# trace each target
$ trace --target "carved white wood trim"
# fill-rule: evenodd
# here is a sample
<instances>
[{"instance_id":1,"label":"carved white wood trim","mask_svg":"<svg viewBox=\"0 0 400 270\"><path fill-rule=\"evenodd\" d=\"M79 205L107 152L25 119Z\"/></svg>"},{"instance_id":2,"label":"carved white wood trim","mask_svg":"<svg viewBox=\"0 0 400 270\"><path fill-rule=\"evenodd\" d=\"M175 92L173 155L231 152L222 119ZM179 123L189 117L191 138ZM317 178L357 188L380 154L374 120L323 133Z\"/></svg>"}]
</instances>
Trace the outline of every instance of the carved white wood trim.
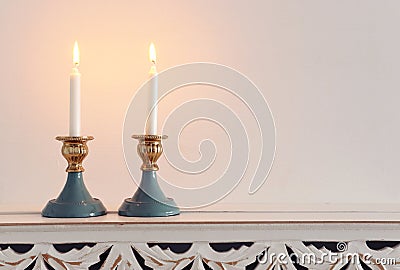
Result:
<instances>
[{"instance_id":1,"label":"carved white wood trim","mask_svg":"<svg viewBox=\"0 0 400 270\"><path fill-rule=\"evenodd\" d=\"M10 248L0 251L0 269L13 269L22 270L29 266L32 262L36 260L34 269L46 269L44 262L46 262L56 270L61 269L85 269L99 261L99 256L107 250L112 245L100 243L91 248L86 246L80 250L73 249L66 253L59 252L54 248L52 244L46 243L34 245L32 249L25 253L17 253Z\"/></svg>"},{"instance_id":2,"label":"carved white wood trim","mask_svg":"<svg viewBox=\"0 0 400 270\"><path fill-rule=\"evenodd\" d=\"M157 245L150 247L145 243L116 242L112 243L97 243L92 247L86 246L79 250L73 249L65 253L57 251L51 243L35 244L32 249L25 253L18 253L9 248L0 251L0 269L12 269L23 270L35 261L34 269L46 269L45 262L57 270L72 269L70 270L86 269L100 261L100 255L111 249L106 259L102 265L101 269L141 269L140 265L136 259L133 249L144 259L146 265L154 269L181 269L193 262L191 269L205 270L203 263L207 265L212 269L231 270L244 269L248 265L264 258L259 254L285 254L289 259L288 246L299 257L305 254L314 254L317 259L324 253L330 252L325 248L319 249L312 245L306 245L300 241L276 242L268 242L262 241L253 243L250 247L243 246L238 249L232 249L226 252L218 252L211 248L208 242L194 242L190 248L185 253L176 253L168 249L163 250ZM309 269L323 270L327 269L338 270L347 264L346 258L352 254L359 254L361 259L363 254L370 254L372 264L367 264L371 269L384 270L400 269L400 246L398 245L393 248L386 247L380 250L369 249L365 241L342 242L346 249L336 254L341 254L334 263L326 257L319 263L314 262L301 264ZM279 269L296 270L295 266L290 260L280 261L275 258L257 266L256 270L267 269ZM378 258L397 258L396 264L376 264ZM354 269L359 270L364 269L358 264L351 264L348 269Z\"/></svg>"},{"instance_id":3,"label":"carved white wood trim","mask_svg":"<svg viewBox=\"0 0 400 270\"><path fill-rule=\"evenodd\" d=\"M145 265L154 269L187 269L188 264L194 269L244 269L249 265L258 270L272 269L277 270L295 269L300 265L317 270L338 270L344 266L348 269L362 269L359 264L351 264L348 268L346 258L352 254L371 255L372 264L368 265L369 269L386 270L400 269L400 212L392 211L382 212L339 212L304 212L298 213L288 212L185 212L176 217L143 219L120 217L115 212L101 217L86 219L46 219L37 214L0 214L0 269L16 269L23 270L28 266L32 269L45 269L49 266L53 269L86 269L94 265L104 270L115 269L140 269ZM337 260L333 262L322 255L329 252L327 248L335 250L337 241L342 241L345 246ZM288 259L283 262L274 257L256 266L256 260L262 261L271 254L284 254ZM388 241L385 248L378 250L370 249L371 242L366 241ZM290 259L293 254L299 257L308 255L311 261L293 263ZM225 252L217 251L226 248L212 243L236 243L235 247ZM385 264L377 264L379 258L397 259L393 263ZM32 248L25 252L29 246L15 246L18 244L29 244ZM183 245L178 248L177 243L191 243L191 246ZM61 246L70 244L78 248L70 250L70 246ZM172 250L164 249L170 244ZM246 245L236 245L244 241ZM57 250L69 250L63 253ZM161 245L156 243L164 243L168 245ZM176 251L183 250L182 254Z\"/></svg>"}]
</instances>

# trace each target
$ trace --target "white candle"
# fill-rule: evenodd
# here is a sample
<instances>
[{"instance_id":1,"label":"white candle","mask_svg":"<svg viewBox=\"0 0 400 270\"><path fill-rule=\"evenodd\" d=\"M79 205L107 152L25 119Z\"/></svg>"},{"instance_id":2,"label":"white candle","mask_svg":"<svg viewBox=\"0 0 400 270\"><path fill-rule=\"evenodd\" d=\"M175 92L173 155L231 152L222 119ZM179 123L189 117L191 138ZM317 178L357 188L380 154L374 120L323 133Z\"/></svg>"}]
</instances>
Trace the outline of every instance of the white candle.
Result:
<instances>
[{"instance_id":1,"label":"white candle","mask_svg":"<svg viewBox=\"0 0 400 270\"><path fill-rule=\"evenodd\" d=\"M147 116L148 118L146 122L146 135L157 135L157 118L158 110L157 106L158 92L158 79L156 65L156 53L155 48L153 43L150 44L149 52L150 60L152 64L149 74L150 79L152 79L150 83L150 91L148 92L147 111Z\"/></svg>"},{"instance_id":2,"label":"white candle","mask_svg":"<svg viewBox=\"0 0 400 270\"><path fill-rule=\"evenodd\" d=\"M70 75L70 117L69 136L80 136L81 121L80 88L80 79L81 75L78 69L80 57L79 54L79 50L77 42L75 41L73 53L73 62L74 66Z\"/></svg>"}]
</instances>

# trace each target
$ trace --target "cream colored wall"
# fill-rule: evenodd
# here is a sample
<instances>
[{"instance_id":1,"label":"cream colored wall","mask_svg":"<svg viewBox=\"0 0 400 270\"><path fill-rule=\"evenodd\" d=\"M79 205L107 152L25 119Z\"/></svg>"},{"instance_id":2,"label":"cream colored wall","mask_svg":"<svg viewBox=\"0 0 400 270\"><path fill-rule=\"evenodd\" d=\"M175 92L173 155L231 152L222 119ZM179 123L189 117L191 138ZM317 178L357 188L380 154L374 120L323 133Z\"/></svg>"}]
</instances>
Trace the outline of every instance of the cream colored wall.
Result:
<instances>
[{"instance_id":1,"label":"cream colored wall","mask_svg":"<svg viewBox=\"0 0 400 270\"><path fill-rule=\"evenodd\" d=\"M131 196L135 188L124 163L122 144L122 128L125 114L134 93L146 79L149 67L147 51L150 40L156 44L160 70L189 62L214 62L229 66L248 76L262 91L269 104L275 120L277 135L276 159L267 182L254 196L247 193L250 179L246 178L223 202L239 205L250 203L299 205L305 203L397 203L399 196L398 166L400 147L399 109L400 64L400 1L321 1L317 0L299 1L31 1L0 0L0 116L1 173L0 202L2 210L40 210L49 199L57 195L65 181L65 162L60 154L60 144L53 137L68 133L68 96L72 46L75 39L79 41L81 53L82 91L82 130L85 135L92 135L96 138L90 145L90 154L85 163L85 180L92 194L102 199L109 209L116 209L125 197ZM191 136L181 137L187 157L196 158L198 141L207 136L205 122L192 127ZM216 142L224 143L224 135L212 125ZM191 178L186 176L173 181L191 187ZM221 93L208 89L209 97L222 97Z\"/></svg>"}]
</instances>

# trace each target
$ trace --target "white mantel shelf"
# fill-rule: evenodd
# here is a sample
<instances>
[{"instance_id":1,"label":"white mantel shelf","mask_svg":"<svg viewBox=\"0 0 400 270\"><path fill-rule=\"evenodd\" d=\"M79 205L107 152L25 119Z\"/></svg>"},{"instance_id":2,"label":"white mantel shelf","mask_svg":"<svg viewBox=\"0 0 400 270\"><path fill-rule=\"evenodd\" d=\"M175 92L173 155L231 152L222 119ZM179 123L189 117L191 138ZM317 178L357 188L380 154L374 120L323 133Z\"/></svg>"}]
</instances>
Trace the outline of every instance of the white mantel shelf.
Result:
<instances>
[{"instance_id":1,"label":"white mantel shelf","mask_svg":"<svg viewBox=\"0 0 400 270\"><path fill-rule=\"evenodd\" d=\"M87 269L91 266L101 264L101 270L142 269L144 264L154 269L183 269L187 266L193 269L205 269L204 264L213 269L244 269L252 264L253 269L270 269L279 264L282 268L277 269L296 269L294 263L280 264L277 260L254 266L257 259L264 252L289 255L288 247L298 256L313 254L317 257L328 250L316 243L331 243L335 246L344 245L345 249L339 251L342 256L334 263L325 260L318 265L302 264L310 269L340 269L348 263L344 260L351 254L371 254L372 258L395 258L391 265L378 265L372 269L397 269L400 260L400 210L326 210L321 209L309 211L276 210L254 211L184 211L178 216L162 218L140 218L120 217L115 211L100 217L68 219L41 218L40 213L0 213L0 243L4 248L0 250L0 269L24 269L30 265L34 265L36 269L48 269L46 264L56 269ZM164 243L175 245L182 243L191 245L183 253L163 248ZM55 244L75 245L80 243L85 247L62 252L56 249ZM241 245L239 249L230 249L226 251L219 251L214 248L215 243L229 245L233 243ZM371 248L368 241L379 241L390 244L386 247L378 250ZM12 248L16 244L27 244L32 247L29 251L18 252ZM142 257L142 265L137 257Z\"/></svg>"},{"instance_id":2,"label":"white mantel shelf","mask_svg":"<svg viewBox=\"0 0 400 270\"><path fill-rule=\"evenodd\" d=\"M269 240L273 241L282 240L333 241L345 240L346 241L363 239L393 241L400 240L400 212L348 211L257 211L253 212L193 211L187 211L178 216L159 218L140 218L119 216L114 211L102 217L62 219L40 217L40 213L30 213L0 214L0 238L2 242L23 243L49 242L53 243L78 242L118 241L152 242L191 242L196 241L227 242Z\"/></svg>"}]
</instances>

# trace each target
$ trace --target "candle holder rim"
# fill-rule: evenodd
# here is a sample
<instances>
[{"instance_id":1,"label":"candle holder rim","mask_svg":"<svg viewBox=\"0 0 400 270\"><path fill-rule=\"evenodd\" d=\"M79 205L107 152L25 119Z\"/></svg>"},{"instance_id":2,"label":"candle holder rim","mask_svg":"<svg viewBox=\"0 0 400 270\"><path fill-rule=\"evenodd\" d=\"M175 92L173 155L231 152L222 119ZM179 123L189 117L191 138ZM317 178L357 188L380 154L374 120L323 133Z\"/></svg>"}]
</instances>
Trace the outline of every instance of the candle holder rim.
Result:
<instances>
[{"instance_id":1,"label":"candle holder rim","mask_svg":"<svg viewBox=\"0 0 400 270\"><path fill-rule=\"evenodd\" d=\"M168 138L168 136L166 135L150 135L142 134L140 135L132 135L131 137L138 140L164 140Z\"/></svg>"},{"instance_id":2,"label":"candle holder rim","mask_svg":"<svg viewBox=\"0 0 400 270\"><path fill-rule=\"evenodd\" d=\"M92 136L58 136L57 135L56 140L61 141L75 141L79 142L84 141L89 141L94 139L94 137Z\"/></svg>"}]
</instances>

